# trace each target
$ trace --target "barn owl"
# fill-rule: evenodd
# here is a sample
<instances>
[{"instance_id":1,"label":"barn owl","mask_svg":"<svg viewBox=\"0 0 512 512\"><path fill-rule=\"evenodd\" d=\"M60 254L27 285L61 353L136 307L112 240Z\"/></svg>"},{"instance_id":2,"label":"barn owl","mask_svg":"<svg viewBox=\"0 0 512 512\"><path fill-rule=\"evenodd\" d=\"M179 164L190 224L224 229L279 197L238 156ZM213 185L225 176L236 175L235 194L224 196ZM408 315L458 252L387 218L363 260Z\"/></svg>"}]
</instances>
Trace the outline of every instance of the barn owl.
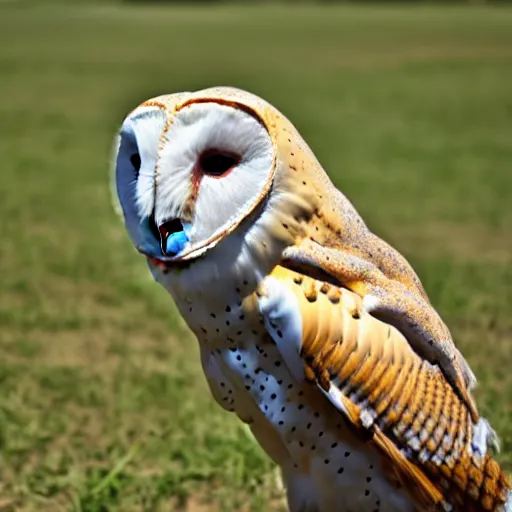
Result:
<instances>
[{"instance_id":1,"label":"barn owl","mask_svg":"<svg viewBox=\"0 0 512 512\"><path fill-rule=\"evenodd\" d=\"M454 344L448 329L431 304L420 281L404 257L370 231L347 198L335 186L290 121L274 107L257 96L235 88L219 87L196 92L165 95L144 102L124 118L117 142L114 169L117 201L133 245L146 258L152 277L170 293L180 313L199 341L202 365L211 393L220 405L248 424L260 445L282 470L290 512L498 511L511 511L510 482L488 449L497 444L496 433L479 414L471 393L476 380L469 366Z\"/></svg>"}]
</instances>

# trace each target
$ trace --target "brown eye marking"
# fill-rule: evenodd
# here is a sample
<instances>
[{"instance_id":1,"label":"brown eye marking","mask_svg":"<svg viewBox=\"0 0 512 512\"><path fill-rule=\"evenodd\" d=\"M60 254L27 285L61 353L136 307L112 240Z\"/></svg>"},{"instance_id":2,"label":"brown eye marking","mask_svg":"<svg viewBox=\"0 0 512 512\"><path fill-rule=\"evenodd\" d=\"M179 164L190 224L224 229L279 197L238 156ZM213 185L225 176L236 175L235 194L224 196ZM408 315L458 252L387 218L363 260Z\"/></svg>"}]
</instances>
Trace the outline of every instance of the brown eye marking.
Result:
<instances>
[{"instance_id":1,"label":"brown eye marking","mask_svg":"<svg viewBox=\"0 0 512 512\"><path fill-rule=\"evenodd\" d=\"M194 204L199 191L200 184L204 176L208 176L214 178L222 178L228 175L241 161L241 157L236 154L214 148L204 151L198 158L193 168L191 184L192 185L191 194L189 198L190 203Z\"/></svg>"},{"instance_id":2,"label":"brown eye marking","mask_svg":"<svg viewBox=\"0 0 512 512\"><path fill-rule=\"evenodd\" d=\"M230 173L240 162L240 157L231 153L215 149L213 150L209 150L203 153L199 158L198 163L198 167L202 174L217 178L223 177Z\"/></svg>"}]
</instances>

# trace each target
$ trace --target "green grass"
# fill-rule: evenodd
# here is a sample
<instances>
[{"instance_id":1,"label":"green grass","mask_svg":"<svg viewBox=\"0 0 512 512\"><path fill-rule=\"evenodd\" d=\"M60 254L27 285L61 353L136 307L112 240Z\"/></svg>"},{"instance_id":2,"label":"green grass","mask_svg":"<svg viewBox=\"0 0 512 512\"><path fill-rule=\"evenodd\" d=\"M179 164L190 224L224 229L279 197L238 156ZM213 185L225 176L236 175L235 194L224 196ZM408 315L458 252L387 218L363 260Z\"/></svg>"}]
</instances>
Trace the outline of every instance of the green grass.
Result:
<instances>
[{"instance_id":1,"label":"green grass","mask_svg":"<svg viewBox=\"0 0 512 512\"><path fill-rule=\"evenodd\" d=\"M113 136L125 114L141 101L157 94L221 84L244 87L270 100L295 123L339 187L351 198L372 229L399 248L411 260L480 380L478 400L482 413L489 417L503 441L500 460L508 471L512 470L512 130L512 10L493 8L233 8L151 8L27 6L15 3L0 5L0 231L3 237L0 246L0 511L106 511L231 510L279 510L279 491L271 465L240 424L212 402L201 373L195 341L177 315L168 296L150 278L142 258L135 253L111 205L108 170Z\"/></svg>"}]
</instances>

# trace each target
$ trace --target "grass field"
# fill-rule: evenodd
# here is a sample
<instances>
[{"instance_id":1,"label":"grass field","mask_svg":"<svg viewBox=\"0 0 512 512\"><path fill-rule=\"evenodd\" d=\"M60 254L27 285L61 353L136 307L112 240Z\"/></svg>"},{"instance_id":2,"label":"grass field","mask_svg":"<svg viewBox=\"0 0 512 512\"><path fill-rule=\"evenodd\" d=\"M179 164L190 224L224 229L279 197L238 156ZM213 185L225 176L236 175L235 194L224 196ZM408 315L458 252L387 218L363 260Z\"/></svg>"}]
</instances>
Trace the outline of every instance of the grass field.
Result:
<instances>
[{"instance_id":1,"label":"grass field","mask_svg":"<svg viewBox=\"0 0 512 512\"><path fill-rule=\"evenodd\" d=\"M108 168L114 134L125 114L141 101L157 94L223 84L247 88L274 103L297 125L339 187L351 198L372 229L400 249L411 261L481 382L477 397L482 413L489 417L502 439L501 461L509 472L512 464L512 10L484 8L215 8L121 8L113 6L67 7L0 4L0 233L0 511L142 511L281 510L272 466L239 423L212 402L201 373L195 342L177 315L168 296L150 278L143 259L135 253L111 205Z\"/></svg>"}]
</instances>

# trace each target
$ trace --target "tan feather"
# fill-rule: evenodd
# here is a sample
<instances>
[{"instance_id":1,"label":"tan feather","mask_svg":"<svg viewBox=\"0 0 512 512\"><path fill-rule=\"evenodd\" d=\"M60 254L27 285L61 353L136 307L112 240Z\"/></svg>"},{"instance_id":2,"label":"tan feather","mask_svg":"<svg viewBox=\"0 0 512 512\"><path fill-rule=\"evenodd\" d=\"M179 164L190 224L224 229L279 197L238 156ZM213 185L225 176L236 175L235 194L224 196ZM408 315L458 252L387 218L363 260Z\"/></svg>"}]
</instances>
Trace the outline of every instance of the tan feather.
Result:
<instances>
[{"instance_id":1,"label":"tan feather","mask_svg":"<svg viewBox=\"0 0 512 512\"><path fill-rule=\"evenodd\" d=\"M362 438L367 438L366 428L361 420L364 410L374 411L375 420L369 429L371 442L393 470L397 478L414 496L422 510L438 510L445 501L458 506L465 511L497 510L506 500L510 482L497 463L487 454L481 462L472 455L470 448L473 435L473 427L470 411L455 393L440 370L418 356L398 330L362 311L360 297L345 289L340 289L341 300L334 305L321 290L327 285L279 266L271 274L292 290L298 299L305 328L301 353L308 365L307 376L327 392L334 380L339 383L344 415L361 433ZM318 293L312 291L313 282Z\"/></svg>"}]
</instances>

